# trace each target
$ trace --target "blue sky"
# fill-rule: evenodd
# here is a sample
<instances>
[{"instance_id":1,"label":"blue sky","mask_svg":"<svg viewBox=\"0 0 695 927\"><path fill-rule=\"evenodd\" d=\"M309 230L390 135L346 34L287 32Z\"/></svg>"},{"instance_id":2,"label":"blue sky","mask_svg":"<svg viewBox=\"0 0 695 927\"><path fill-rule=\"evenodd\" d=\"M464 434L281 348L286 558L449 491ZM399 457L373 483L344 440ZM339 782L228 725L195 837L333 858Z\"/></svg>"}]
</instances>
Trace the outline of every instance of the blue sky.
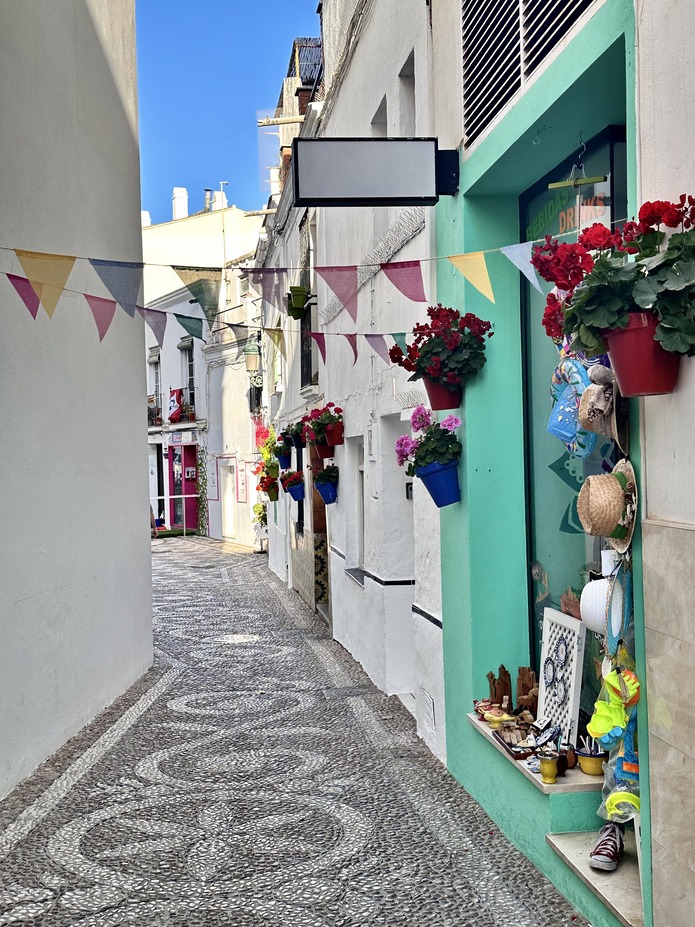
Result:
<instances>
[{"instance_id":1,"label":"blue sky","mask_svg":"<svg viewBox=\"0 0 695 927\"><path fill-rule=\"evenodd\" d=\"M188 188L190 213L201 210L206 186L218 190L220 181L229 181L226 191L229 202L248 210L263 207L269 193L261 188L256 120L258 110L274 110L289 61L294 37L319 35L318 0L196 0L136 0L142 201L155 223L171 220L172 187L181 186Z\"/></svg>"}]
</instances>

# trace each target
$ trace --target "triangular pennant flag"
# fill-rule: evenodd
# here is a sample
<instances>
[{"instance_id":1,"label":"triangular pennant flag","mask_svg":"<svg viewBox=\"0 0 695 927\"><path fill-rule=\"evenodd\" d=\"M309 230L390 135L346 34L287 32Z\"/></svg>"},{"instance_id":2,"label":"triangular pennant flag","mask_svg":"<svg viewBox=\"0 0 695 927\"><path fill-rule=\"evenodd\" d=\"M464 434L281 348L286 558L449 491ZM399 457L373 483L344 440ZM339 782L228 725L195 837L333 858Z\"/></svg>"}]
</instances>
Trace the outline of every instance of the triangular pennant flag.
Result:
<instances>
[{"instance_id":1,"label":"triangular pennant flag","mask_svg":"<svg viewBox=\"0 0 695 927\"><path fill-rule=\"evenodd\" d=\"M222 273L222 268L172 266L195 300L201 307L208 323L212 326L219 311L219 301Z\"/></svg>"},{"instance_id":2,"label":"triangular pennant flag","mask_svg":"<svg viewBox=\"0 0 695 927\"><path fill-rule=\"evenodd\" d=\"M264 330L273 343L280 352L283 358L287 361L284 331L279 328L265 328Z\"/></svg>"},{"instance_id":3,"label":"triangular pennant flag","mask_svg":"<svg viewBox=\"0 0 695 927\"><path fill-rule=\"evenodd\" d=\"M245 268L243 267L239 269L247 275L251 284L255 289L261 291L262 300L279 311L287 312L286 296L288 288L287 281L287 267L277 267L273 268L263 267Z\"/></svg>"},{"instance_id":4,"label":"triangular pennant flag","mask_svg":"<svg viewBox=\"0 0 695 927\"><path fill-rule=\"evenodd\" d=\"M232 330L235 339L237 352L236 359L238 360L241 356L243 352L242 342L245 342L248 338L248 332L249 330L247 325L239 323L225 323L228 328Z\"/></svg>"},{"instance_id":5,"label":"triangular pennant flag","mask_svg":"<svg viewBox=\"0 0 695 927\"><path fill-rule=\"evenodd\" d=\"M503 247L499 249L512 263L529 281L539 292L542 292L542 288L537 276L536 271L530 263L534 242L523 242L518 244Z\"/></svg>"},{"instance_id":6,"label":"triangular pennant flag","mask_svg":"<svg viewBox=\"0 0 695 927\"><path fill-rule=\"evenodd\" d=\"M409 299L416 302L426 302L422 277L421 261L406 261L404 262L380 263L381 269L395 287Z\"/></svg>"},{"instance_id":7,"label":"triangular pennant flag","mask_svg":"<svg viewBox=\"0 0 695 927\"><path fill-rule=\"evenodd\" d=\"M388 350L384 336L381 334L365 334L364 336L365 340L369 343L373 350L383 359L385 363L389 364L390 360Z\"/></svg>"},{"instance_id":8,"label":"triangular pennant flag","mask_svg":"<svg viewBox=\"0 0 695 927\"><path fill-rule=\"evenodd\" d=\"M395 343L400 347L404 354L407 353L407 347L406 336L404 332L397 332L395 333L390 333L390 337L393 338Z\"/></svg>"},{"instance_id":9,"label":"triangular pennant flag","mask_svg":"<svg viewBox=\"0 0 695 927\"><path fill-rule=\"evenodd\" d=\"M89 305L97 327L100 342L102 341L110 326L114 316L117 304L115 300L89 295L85 293L84 296Z\"/></svg>"},{"instance_id":10,"label":"triangular pennant flag","mask_svg":"<svg viewBox=\"0 0 695 927\"><path fill-rule=\"evenodd\" d=\"M203 340L203 320L197 318L176 314L174 314L176 319L187 332L193 337Z\"/></svg>"},{"instance_id":11,"label":"triangular pennant flag","mask_svg":"<svg viewBox=\"0 0 695 927\"><path fill-rule=\"evenodd\" d=\"M34 319L36 318L40 304L39 298L28 279L7 272L6 276L12 284Z\"/></svg>"},{"instance_id":12,"label":"triangular pennant flag","mask_svg":"<svg viewBox=\"0 0 695 927\"><path fill-rule=\"evenodd\" d=\"M22 267L35 292L48 315L52 317L58 302L62 294L76 259L74 256L61 255L14 249Z\"/></svg>"},{"instance_id":13,"label":"triangular pennant flag","mask_svg":"<svg viewBox=\"0 0 695 927\"><path fill-rule=\"evenodd\" d=\"M127 262L110 260L90 259L90 263L113 298L126 312L129 316L134 317L142 281L143 269L143 262Z\"/></svg>"},{"instance_id":14,"label":"triangular pennant flag","mask_svg":"<svg viewBox=\"0 0 695 927\"><path fill-rule=\"evenodd\" d=\"M310 336L315 342L321 355L324 365L326 362L326 349L325 334L317 332L309 332Z\"/></svg>"},{"instance_id":15,"label":"triangular pennant flag","mask_svg":"<svg viewBox=\"0 0 695 927\"><path fill-rule=\"evenodd\" d=\"M353 366L356 362L358 357L357 334L355 333L342 333L351 346L354 355Z\"/></svg>"},{"instance_id":16,"label":"triangular pennant flag","mask_svg":"<svg viewBox=\"0 0 695 927\"><path fill-rule=\"evenodd\" d=\"M358 278L356 265L348 266L334 266L316 267L315 269L321 276L350 315L355 323L357 319L358 307Z\"/></svg>"},{"instance_id":17,"label":"triangular pennant flag","mask_svg":"<svg viewBox=\"0 0 695 927\"><path fill-rule=\"evenodd\" d=\"M495 302L492 287L490 281L484 252L472 252L448 257L450 261L466 280L474 286L493 303Z\"/></svg>"},{"instance_id":18,"label":"triangular pennant flag","mask_svg":"<svg viewBox=\"0 0 695 927\"><path fill-rule=\"evenodd\" d=\"M162 347L168 318L168 314L163 311L137 307L139 312L152 331L158 344Z\"/></svg>"}]
</instances>

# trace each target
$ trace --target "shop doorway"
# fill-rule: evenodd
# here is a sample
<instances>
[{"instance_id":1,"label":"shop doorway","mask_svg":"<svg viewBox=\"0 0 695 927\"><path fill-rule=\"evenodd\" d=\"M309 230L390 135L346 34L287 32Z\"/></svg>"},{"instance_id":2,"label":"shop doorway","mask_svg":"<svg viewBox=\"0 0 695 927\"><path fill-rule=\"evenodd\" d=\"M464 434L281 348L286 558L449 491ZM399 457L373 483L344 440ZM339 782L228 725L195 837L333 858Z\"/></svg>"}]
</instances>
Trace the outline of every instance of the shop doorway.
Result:
<instances>
[{"instance_id":1,"label":"shop doorway","mask_svg":"<svg viewBox=\"0 0 695 927\"><path fill-rule=\"evenodd\" d=\"M220 467L221 482L222 532L223 537L232 539L236 537L236 507L237 503L236 486L236 462L229 462Z\"/></svg>"},{"instance_id":2,"label":"shop doorway","mask_svg":"<svg viewBox=\"0 0 695 927\"><path fill-rule=\"evenodd\" d=\"M169 446L170 520L171 527L184 528L186 532L196 532L198 525L197 466L197 445L192 444Z\"/></svg>"}]
</instances>

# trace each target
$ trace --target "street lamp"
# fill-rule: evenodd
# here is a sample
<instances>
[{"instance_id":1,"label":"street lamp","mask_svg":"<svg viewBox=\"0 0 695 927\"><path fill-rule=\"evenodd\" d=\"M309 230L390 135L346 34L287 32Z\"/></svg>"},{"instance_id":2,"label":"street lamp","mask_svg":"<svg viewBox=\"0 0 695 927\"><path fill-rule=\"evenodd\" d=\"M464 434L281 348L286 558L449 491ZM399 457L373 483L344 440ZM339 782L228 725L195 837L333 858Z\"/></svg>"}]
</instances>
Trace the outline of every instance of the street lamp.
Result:
<instances>
[{"instance_id":1,"label":"street lamp","mask_svg":"<svg viewBox=\"0 0 695 927\"><path fill-rule=\"evenodd\" d=\"M260 368L260 363L261 359L259 347L257 341L249 339L246 344L243 350L246 368L246 371L250 374L256 373Z\"/></svg>"}]
</instances>

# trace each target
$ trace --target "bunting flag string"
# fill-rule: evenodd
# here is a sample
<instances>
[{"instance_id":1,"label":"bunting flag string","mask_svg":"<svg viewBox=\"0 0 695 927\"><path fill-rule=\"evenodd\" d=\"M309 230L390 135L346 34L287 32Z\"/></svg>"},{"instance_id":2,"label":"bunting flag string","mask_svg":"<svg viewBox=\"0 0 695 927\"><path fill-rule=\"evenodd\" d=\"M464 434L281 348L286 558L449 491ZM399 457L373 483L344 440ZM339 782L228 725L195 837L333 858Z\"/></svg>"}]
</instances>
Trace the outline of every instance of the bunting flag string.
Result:
<instances>
[{"instance_id":1,"label":"bunting flag string","mask_svg":"<svg viewBox=\"0 0 695 927\"><path fill-rule=\"evenodd\" d=\"M197 339L204 340L203 335L203 320L201 319L174 313L174 316L188 334Z\"/></svg>"},{"instance_id":2,"label":"bunting flag string","mask_svg":"<svg viewBox=\"0 0 695 927\"><path fill-rule=\"evenodd\" d=\"M392 336L397 346L402 350L404 354L407 352L406 332L399 332L397 333L391 333L391 337Z\"/></svg>"},{"instance_id":3,"label":"bunting flag string","mask_svg":"<svg viewBox=\"0 0 695 927\"><path fill-rule=\"evenodd\" d=\"M7 277L21 298L34 319L36 318L40 304L39 298L28 279L7 272Z\"/></svg>"},{"instance_id":4,"label":"bunting flag string","mask_svg":"<svg viewBox=\"0 0 695 927\"><path fill-rule=\"evenodd\" d=\"M511 262L539 292L542 292L542 288L535 270L530 263L534 244L533 242L524 242L517 244L503 247L499 249Z\"/></svg>"},{"instance_id":5,"label":"bunting flag string","mask_svg":"<svg viewBox=\"0 0 695 927\"><path fill-rule=\"evenodd\" d=\"M364 337L370 346L374 351L385 363L390 364L390 359L387 345L383 334L365 334Z\"/></svg>"},{"instance_id":6,"label":"bunting flag string","mask_svg":"<svg viewBox=\"0 0 695 927\"><path fill-rule=\"evenodd\" d=\"M241 356L243 352L241 342L248 339L248 326L238 323L225 323L228 328L231 329L234 335L236 343L237 351L236 359L238 360Z\"/></svg>"},{"instance_id":7,"label":"bunting flag string","mask_svg":"<svg viewBox=\"0 0 695 927\"><path fill-rule=\"evenodd\" d=\"M72 256L29 251L21 249L13 249L30 284L49 317L51 319L77 258Z\"/></svg>"},{"instance_id":8,"label":"bunting flag string","mask_svg":"<svg viewBox=\"0 0 695 927\"><path fill-rule=\"evenodd\" d=\"M352 349L354 357L353 366L354 366L358 358L357 333L344 333L343 335L350 345Z\"/></svg>"},{"instance_id":9,"label":"bunting flag string","mask_svg":"<svg viewBox=\"0 0 695 927\"><path fill-rule=\"evenodd\" d=\"M83 294L91 310L94 320L96 324L100 342L102 342L110 326L114 316L117 304L115 300L86 294Z\"/></svg>"},{"instance_id":10,"label":"bunting flag string","mask_svg":"<svg viewBox=\"0 0 695 927\"><path fill-rule=\"evenodd\" d=\"M495 302L494 296L487 268L485 253L481 251L448 257L449 260L462 276L492 302Z\"/></svg>"},{"instance_id":11,"label":"bunting flag string","mask_svg":"<svg viewBox=\"0 0 695 927\"><path fill-rule=\"evenodd\" d=\"M287 360L285 338L283 330L280 328L267 328L263 329L273 343L279 351L285 361Z\"/></svg>"},{"instance_id":12,"label":"bunting flag string","mask_svg":"<svg viewBox=\"0 0 695 927\"><path fill-rule=\"evenodd\" d=\"M286 312L286 294L288 289L287 278L288 268L251 267L239 269L248 276L252 286L261 292L263 301L279 311Z\"/></svg>"},{"instance_id":13,"label":"bunting flag string","mask_svg":"<svg viewBox=\"0 0 695 927\"><path fill-rule=\"evenodd\" d=\"M357 264L347 266L331 266L315 267L316 272L321 276L327 285L333 292L338 300L344 307L355 323L357 322L358 304L358 285Z\"/></svg>"},{"instance_id":14,"label":"bunting flag string","mask_svg":"<svg viewBox=\"0 0 695 927\"><path fill-rule=\"evenodd\" d=\"M420 260L410 261L383 263L379 265L381 269L394 286L411 301L418 302L427 302L424 289L421 264Z\"/></svg>"},{"instance_id":15,"label":"bunting flag string","mask_svg":"<svg viewBox=\"0 0 695 927\"><path fill-rule=\"evenodd\" d=\"M326 347L325 334L317 332L309 332L309 336L313 339L317 346L324 364L325 366L326 360Z\"/></svg>"},{"instance_id":16,"label":"bunting flag string","mask_svg":"<svg viewBox=\"0 0 695 927\"><path fill-rule=\"evenodd\" d=\"M142 284L144 266L142 262L129 262L95 259L89 259L89 262L113 298L126 312L130 317L134 317Z\"/></svg>"},{"instance_id":17,"label":"bunting flag string","mask_svg":"<svg viewBox=\"0 0 695 927\"><path fill-rule=\"evenodd\" d=\"M143 308L138 306L138 311L152 331L159 346L162 347L168 318L168 313L158 310Z\"/></svg>"},{"instance_id":18,"label":"bunting flag string","mask_svg":"<svg viewBox=\"0 0 695 927\"><path fill-rule=\"evenodd\" d=\"M191 294L193 298L200 306L209 324L212 325L218 313L222 273L222 268L186 267L172 265L172 269L176 271L179 277Z\"/></svg>"}]
</instances>

